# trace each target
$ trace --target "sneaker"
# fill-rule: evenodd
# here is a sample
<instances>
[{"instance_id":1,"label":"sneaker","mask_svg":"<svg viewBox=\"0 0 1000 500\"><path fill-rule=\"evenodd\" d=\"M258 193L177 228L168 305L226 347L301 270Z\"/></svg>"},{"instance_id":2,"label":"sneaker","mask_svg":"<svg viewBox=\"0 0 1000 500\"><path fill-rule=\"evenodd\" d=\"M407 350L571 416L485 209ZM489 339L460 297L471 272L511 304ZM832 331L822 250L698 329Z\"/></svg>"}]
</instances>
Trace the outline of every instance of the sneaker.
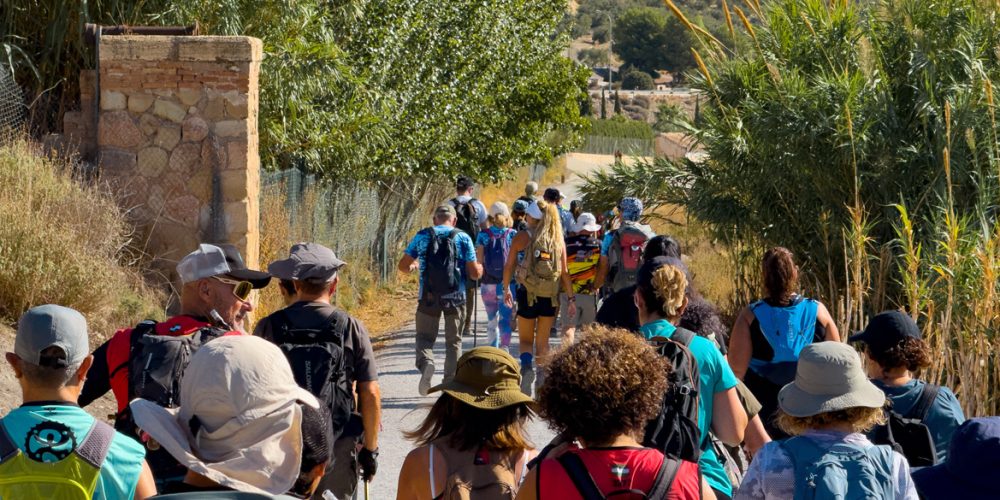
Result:
<instances>
[{"instance_id":1,"label":"sneaker","mask_svg":"<svg viewBox=\"0 0 1000 500\"><path fill-rule=\"evenodd\" d=\"M526 371L522 367L522 372L521 389L524 394L532 398L532 391L535 379L535 372L534 368L530 369Z\"/></svg>"},{"instance_id":2,"label":"sneaker","mask_svg":"<svg viewBox=\"0 0 1000 500\"><path fill-rule=\"evenodd\" d=\"M427 396L431 387L431 383L435 370L435 366L428 362L421 371L421 377L418 384L418 391L421 396Z\"/></svg>"}]
</instances>

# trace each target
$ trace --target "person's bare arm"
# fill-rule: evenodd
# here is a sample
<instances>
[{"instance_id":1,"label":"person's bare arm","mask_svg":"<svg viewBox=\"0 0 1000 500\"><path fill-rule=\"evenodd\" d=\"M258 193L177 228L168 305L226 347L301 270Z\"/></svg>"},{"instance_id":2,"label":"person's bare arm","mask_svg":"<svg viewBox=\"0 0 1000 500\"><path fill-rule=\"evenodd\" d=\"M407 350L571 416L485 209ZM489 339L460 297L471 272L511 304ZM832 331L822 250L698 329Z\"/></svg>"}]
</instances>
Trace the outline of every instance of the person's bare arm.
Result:
<instances>
[{"instance_id":1,"label":"person's bare arm","mask_svg":"<svg viewBox=\"0 0 1000 500\"><path fill-rule=\"evenodd\" d=\"M530 241L527 232L521 231L516 234L512 239L507 260L504 266L503 279L502 283L507 284L511 283L517 263L517 254L526 248ZM504 286L504 302L507 307L513 307L514 303L513 297L509 286Z\"/></svg>"},{"instance_id":2,"label":"person's bare arm","mask_svg":"<svg viewBox=\"0 0 1000 500\"><path fill-rule=\"evenodd\" d=\"M818 303L817 320L825 329L826 334L825 341L840 341L841 339L837 326L827 308L822 303Z\"/></svg>"},{"instance_id":3,"label":"person's bare arm","mask_svg":"<svg viewBox=\"0 0 1000 500\"><path fill-rule=\"evenodd\" d=\"M608 271L609 266L607 256L602 255L599 258L597 273L595 279L594 286L597 291L604 285Z\"/></svg>"},{"instance_id":4,"label":"person's bare arm","mask_svg":"<svg viewBox=\"0 0 1000 500\"><path fill-rule=\"evenodd\" d=\"M730 367L738 379L744 379L751 358L752 350L752 345L750 337L750 329L753 319L753 313L746 307L737 318L732 330L729 341L729 348L727 357Z\"/></svg>"},{"instance_id":5,"label":"person's bare arm","mask_svg":"<svg viewBox=\"0 0 1000 500\"><path fill-rule=\"evenodd\" d=\"M716 500L716 496L714 491L709 484L704 476L701 476L701 500Z\"/></svg>"},{"instance_id":6,"label":"person's bare arm","mask_svg":"<svg viewBox=\"0 0 1000 500\"><path fill-rule=\"evenodd\" d=\"M477 245L476 248L476 252L477 262L481 262L480 263L484 262L485 254L484 247L481 245Z\"/></svg>"},{"instance_id":7,"label":"person's bare arm","mask_svg":"<svg viewBox=\"0 0 1000 500\"><path fill-rule=\"evenodd\" d=\"M735 388L731 388L724 391L718 392L713 395L713 413L711 421L711 429L722 442L731 446L739 446L743 441L748 421L747 416L741 405Z\"/></svg>"},{"instance_id":8,"label":"person's bare arm","mask_svg":"<svg viewBox=\"0 0 1000 500\"><path fill-rule=\"evenodd\" d=\"M537 488L538 466L530 470L525 478L518 491L516 498L516 500L537 500Z\"/></svg>"},{"instance_id":9,"label":"person's bare arm","mask_svg":"<svg viewBox=\"0 0 1000 500\"><path fill-rule=\"evenodd\" d=\"M138 479L134 495L134 500L143 500L157 495L156 487L153 475L149 467L147 462L143 459L142 469Z\"/></svg>"},{"instance_id":10,"label":"person's bare arm","mask_svg":"<svg viewBox=\"0 0 1000 500\"><path fill-rule=\"evenodd\" d=\"M410 274L417 269L419 265L416 259L405 253L400 260L397 267L399 271L406 274Z\"/></svg>"},{"instance_id":11,"label":"person's bare arm","mask_svg":"<svg viewBox=\"0 0 1000 500\"><path fill-rule=\"evenodd\" d=\"M568 270L568 259L566 251L564 247L560 256L562 272L560 278L562 282L563 290L567 297L568 298L572 298L574 300L569 300L569 313L570 317L575 317L577 305L576 305L571 276Z\"/></svg>"},{"instance_id":12,"label":"person's bare arm","mask_svg":"<svg viewBox=\"0 0 1000 500\"><path fill-rule=\"evenodd\" d=\"M380 387L378 381L357 382L357 391L359 399L359 404L364 430L364 447L369 450L374 451L378 449L378 438L381 420L381 406Z\"/></svg>"},{"instance_id":13,"label":"person's bare arm","mask_svg":"<svg viewBox=\"0 0 1000 500\"><path fill-rule=\"evenodd\" d=\"M756 414L749 422L745 433L744 446L748 454L752 458L762 448L765 443L772 441L766 430L759 414Z\"/></svg>"},{"instance_id":14,"label":"person's bare arm","mask_svg":"<svg viewBox=\"0 0 1000 500\"><path fill-rule=\"evenodd\" d=\"M477 280L482 277L483 271L482 265L478 262L466 262L466 271L469 278L473 280Z\"/></svg>"}]
</instances>

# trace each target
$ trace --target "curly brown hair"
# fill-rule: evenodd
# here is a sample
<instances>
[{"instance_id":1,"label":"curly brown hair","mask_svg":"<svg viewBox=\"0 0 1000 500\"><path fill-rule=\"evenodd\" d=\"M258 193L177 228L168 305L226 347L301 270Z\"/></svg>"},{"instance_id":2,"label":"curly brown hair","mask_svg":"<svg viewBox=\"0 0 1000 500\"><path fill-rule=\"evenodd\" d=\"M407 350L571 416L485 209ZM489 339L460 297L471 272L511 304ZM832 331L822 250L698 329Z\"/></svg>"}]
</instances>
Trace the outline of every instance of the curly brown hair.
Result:
<instances>
[{"instance_id":1,"label":"curly brown hair","mask_svg":"<svg viewBox=\"0 0 1000 500\"><path fill-rule=\"evenodd\" d=\"M556 431L568 433L590 445L605 444L624 434L637 435L660 408L667 386L668 363L650 346L631 332L599 326L591 326L580 341L554 355L546 367L546 377L538 395L540 413Z\"/></svg>"},{"instance_id":2,"label":"curly brown hair","mask_svg":"<svg viewBox=\"0 0 1000 500\"><path fill-rule=\"evenodd\" d=\"M794 257L791 251L783 247L774 247L767 251L762 260L764 286L768 298L776 302L783 303L788 302L799 287L799 280L798 269L794 262Z\"/></svg>"},{"instance_id":3,"label":"curly brown hair","mask_svg":"<svg viewBox=\"0 0 1000 500\"><path fill-rule=\"evenodd\" d=\"M907 337L894 346L883 351L878 351L868 346L864 347L869 357L885 369L904 367L912 373L930 366L931 362L931 351L926 342L919 338Z\"/></svg>"},{"instance_id":4,"label":"curly brown hair","mask_svg":"<svg viewBox=\"0 0 1000 500\"><path fill-rule=\"evenodd\" d=\"M800 435L811 429L822 429L834 424L849 423L853 432L866 432L876 425L885 423L885 413L883 408L854 407L841 410L823 413L806 417L795 417L787 414L779 409L775 418L776 425L790 435Z\"/></svg>"}]
</instances>

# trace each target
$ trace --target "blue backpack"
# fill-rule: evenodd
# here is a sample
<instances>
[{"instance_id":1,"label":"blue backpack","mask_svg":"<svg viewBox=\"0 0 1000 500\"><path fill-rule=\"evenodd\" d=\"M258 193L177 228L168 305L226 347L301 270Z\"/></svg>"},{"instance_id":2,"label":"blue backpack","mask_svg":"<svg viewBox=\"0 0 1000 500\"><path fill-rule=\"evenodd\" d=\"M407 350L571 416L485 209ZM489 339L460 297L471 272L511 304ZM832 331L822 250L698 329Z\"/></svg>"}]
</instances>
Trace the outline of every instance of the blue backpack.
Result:
<instances>
[{"instance_id":1,"label":"blue backpack","mask_svg":"<svg viewBox=\"0 0 1000 500\"><path fill-rule=\"evenodd\" d=\"M483 265L484 269L483 284L497 284L502 281L504 269L509 253L511 240L510 235L514 230L508 228L499 233L490 230L486 231L489 236L489 241L484 248L484 260Z\"/></svg>"},{"instance_id":2,"label":"blue backpack","mask_svg":"<svg viewBox=\"0 0 1000 500\"><path fill-rule=\"evenodd\" d=\"M759 375L780 387L790 382L794 379L799 354L803 348L814 341L818 308L818 301L797 296L788 307L774 307L761 300L750 305L750 309L758 322L766 340L773 350L774 355L771 360L752 358L750 362L750 368Z\"/></svg>"},{"instance_id":3,"label":"blue backpack","mask_svg":"<svg viewBox=\"0 0 1000 500\"><path fill-rule=\"evenodd\" d=\"M790 458L794 467L795 487L794 500L832 499L841 500L879 500L896 498L895 483L893 475L893 451L889 446L872 445L865 447L840 442L829 448L824 448L808 437L796 436L780 442L780 446Z\"/></svg>"}]
</instances>

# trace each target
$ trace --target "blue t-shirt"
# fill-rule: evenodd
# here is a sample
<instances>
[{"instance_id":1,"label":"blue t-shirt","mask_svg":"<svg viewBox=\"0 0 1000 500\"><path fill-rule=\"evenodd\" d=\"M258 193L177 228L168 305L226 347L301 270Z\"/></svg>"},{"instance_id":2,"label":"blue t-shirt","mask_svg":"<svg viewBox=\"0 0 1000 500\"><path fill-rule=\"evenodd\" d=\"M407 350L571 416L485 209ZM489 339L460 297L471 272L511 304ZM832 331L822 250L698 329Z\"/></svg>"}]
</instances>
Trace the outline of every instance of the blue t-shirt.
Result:
<instances>
[{"instance_id":1,"label":"blue t-shirt","mask_svg":"<svg viewBox=\"0 0 1000 500\"><path fill-rule=\"evenodd\" d=\"M467 278L466 263L476 261L475 249L471 237L460 230L455 239L456 249L456 263L460 270L462 278L459 283L459 291L465 294L465 282ZM421 230L413 238L405 250L406 255L419 260L421 276L419 296L423 297L423 278L426 265L425 256L429 241L429 235L425 230ZM447 235L456 228L446 225L434 226L435 233L438 237Z\"/></svg>"},{"instance_id":2,"label":"blue t-shirt","mask_svg":"<svg viewBox=\"0 0 1000 500\"><path fill-rule=\"evenodd\" d=\"M486 230L479 232L475 243L476 247L482 246L484 247L489 244L492 236L500 236L504 231L508 231L507 242L508 246L512 241L514 236L516 235L517 231L509 228L499 228L495 226L491 226Z\"/></svg>"},{"instance_id":3,"label":"blue t-shirt","mask_svg":"<svg viewBox=\"0 0 1000 500\"><path fill-rule=\"evenodd\" d=\"M81 443L94 424L94 417L75 405L64 403L33 404L29 403L11 411L2 420L3 427L17 446L24 452L26 443L34 442L40 446L52 446L48 441L55 432L63 432L69 439L66 445L52 447L59 452L70 452ZM133 499L145 455L145 448L133 439L116 432L105 460L101 467L99 479L93 496L95 500ZM57 461L56 455L43 453L42 458L45 462Z\"/></svg>"},{"instance_id":4,"label":"blue t-shirt","mask_svg":"<svg viewBox=\"0 0 1000 500\"><path fill-rule=\"evenodd\" d=\"M737 379L719 350L712 341L700 336L695 336L689 347L698 364L700 379L698 424L702 441L706 439L711 427L713 412L714 395L737 386ZM732 496L732 487L727 475L713 448L709 446L701 455L699 465L706 480L711 487ZM647 340L659 336L670 338L677 328L667 321L661 319L643 325L640 330Z\"/></svg>"},{"instance_id":5,"label":"blue t-shirt","mask_svg":"<svg viewBox=\"0 0 1000 500\"><path fill-rule=\"evenodd\" d=\"M963 411L954 393L948 388L942 386L937 396L928 411L926 418L922 421L928 428L934 441L938 463L946 461L951 439L954 432L966 419ZM892 387L884 385L881 381L871 380L875 385L881 389L892 402L893 411L903 416L911 411L916 404L926 383L921 380L913 379L900 386Z\"/></svg>"}]
</instances>

